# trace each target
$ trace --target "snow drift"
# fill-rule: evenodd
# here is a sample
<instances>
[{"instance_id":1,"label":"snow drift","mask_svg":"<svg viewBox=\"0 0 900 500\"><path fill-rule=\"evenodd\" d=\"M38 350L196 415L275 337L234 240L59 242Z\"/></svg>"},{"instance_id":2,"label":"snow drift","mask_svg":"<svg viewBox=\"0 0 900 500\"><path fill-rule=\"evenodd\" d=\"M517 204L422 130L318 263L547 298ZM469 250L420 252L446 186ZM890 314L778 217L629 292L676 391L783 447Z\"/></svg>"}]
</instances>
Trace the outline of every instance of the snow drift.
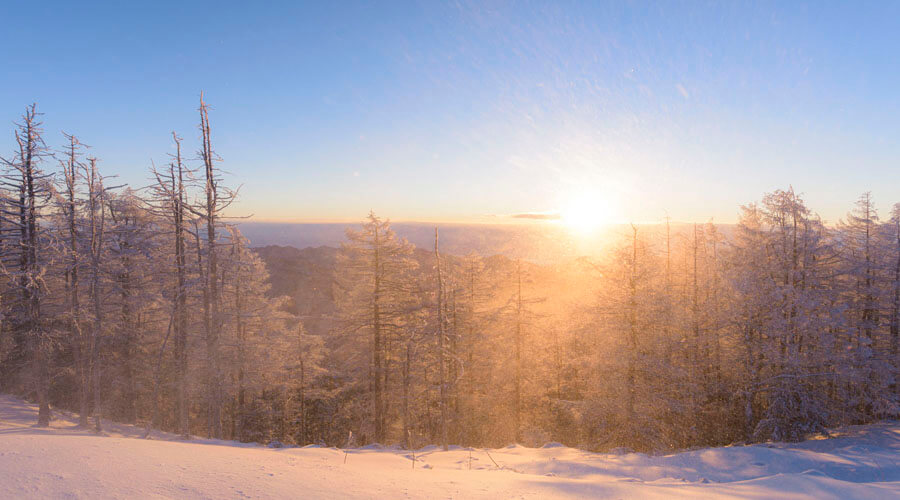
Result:
<instances>
[{"instance_id":1,"label":"snow drift","mask_svg":"<svg viewBox=\"0 0 900 500\"><path fill-rule=\"evenodd\" d=\"M0 498L493 498L784 498L900 498L900 422L845 428L833 437L796 444L768 444L695 450L666 456L596 454L557 445L540 448L510 447L494 450L455 448L445 452L431 446L415 452L387 449L279 448L202 439L178 441L174 435L157 432L149 439L141 439L144 429L108 422L103 436L77 428L71 415L55 411L51 428L34 428L37 408L16 398L0 395Z\"/></svg>"}]
</instances>

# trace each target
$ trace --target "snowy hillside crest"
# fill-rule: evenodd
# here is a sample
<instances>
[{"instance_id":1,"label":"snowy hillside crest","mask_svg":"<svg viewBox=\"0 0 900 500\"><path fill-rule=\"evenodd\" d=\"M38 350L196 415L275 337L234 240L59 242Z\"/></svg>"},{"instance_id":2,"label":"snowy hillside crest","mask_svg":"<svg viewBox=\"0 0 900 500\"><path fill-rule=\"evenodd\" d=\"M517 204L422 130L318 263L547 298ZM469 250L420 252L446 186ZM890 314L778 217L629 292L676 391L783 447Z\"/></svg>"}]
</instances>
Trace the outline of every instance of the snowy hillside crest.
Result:
<instances>
[{"instance_id":1,"label":"snowy hillside crest","mask_svg":"<svg viewBox=\"0 0 900 500\"><path fill-rule=\"evenodd\" d=\"M165 498L357 498L414 496L420 498L585 498L890 498L900 494L900 422L890 422L835 430L830 438L819 438L796 444L775 443L700 449L658 457L639 453L593 453L550 443L538 449L516 445L498 449L427 446L414 451L375 446L341 449L316 446L277 448L231 441L192 438L186 442L174 434L154 431L150 440L143 439L144 428L104 421L104 436L79 427L73 415L53 410L50 428L34 427L38 407L11 396L0 396L0 498L112 498L116 497Z\"/></svg>"}]
</instances>

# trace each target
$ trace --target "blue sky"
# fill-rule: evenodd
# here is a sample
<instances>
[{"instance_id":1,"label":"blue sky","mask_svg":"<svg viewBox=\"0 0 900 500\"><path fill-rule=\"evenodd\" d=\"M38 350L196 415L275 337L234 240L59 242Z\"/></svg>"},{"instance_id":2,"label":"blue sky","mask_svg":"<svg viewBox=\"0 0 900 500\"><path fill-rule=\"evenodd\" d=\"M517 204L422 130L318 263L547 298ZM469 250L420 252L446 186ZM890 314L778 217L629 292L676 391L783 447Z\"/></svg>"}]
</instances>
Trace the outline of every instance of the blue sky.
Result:
<instances>
[{"instance_id":1,"label":"blue sky","mask_svg":"<svg viewBox=\"0 0 900 500\"><path fill-rule=\"evenodd\" d=\"M173 129L185 137L188 150L197 150L197 100L202 89L212 107L213 140L234 185L242 184L242 199L236 210L263 220L357 220L370 209L396 220L506 221L509 214L558 211L573 197L604 197L611 218L641 221L660 220L667 212L675 220L732 222L740 204L759 199L764 192L792 184L826 220L841 218L862 191L871 190L884 216L900 195L900 32L896 29L899 3L703 2L403 2L143 2L139 4L6 1L0 7L0 119L9 124L34 100L43 112L48 143L61 145L59 130L74 133L93 148L106 172L134 185L146 184L149 161L165 162ZM12 151L11 126L0 137L0 151Z\"/></svg>"}]
</instances>

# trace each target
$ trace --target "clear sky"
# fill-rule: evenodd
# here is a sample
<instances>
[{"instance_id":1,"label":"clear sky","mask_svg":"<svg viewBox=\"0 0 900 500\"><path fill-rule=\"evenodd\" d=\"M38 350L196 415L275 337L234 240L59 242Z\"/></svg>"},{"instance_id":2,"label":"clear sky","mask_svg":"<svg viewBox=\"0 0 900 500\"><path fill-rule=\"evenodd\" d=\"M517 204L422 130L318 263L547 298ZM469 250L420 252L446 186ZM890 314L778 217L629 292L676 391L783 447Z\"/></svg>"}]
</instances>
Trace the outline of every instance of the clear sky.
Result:
<instances>
[{"instance_id":1,"label":"clear sky","mask_svg":"<svg viewBox=\"0 0 900 500\"><path fill-rule=\"evenodd\" d=\"M184 136L189 150L197 150L196 110L200 89L212 106L213 141L233 184L243 184L239 211L263 220L357 220L371 208L395 220L505 221L510 214L558 211L574 198L602 196L610 218L643 221L660 220L665 214L682 221L734 221L740 204L758 199L765 192L792 184L823 217L832 221L844 214L862 191L871 190L884 216L900 194L900 2L793 2L436 2L40 2L9 0L0 3L0 120L9 125L32 100L43 110L48 142L59 146L61 130L79 135L101 159L106 172L135 185L145 184L150 160L165 162L171 129ZM11 126L0 134L0 152L12 151Z\"/></svg>"}]
</instances>

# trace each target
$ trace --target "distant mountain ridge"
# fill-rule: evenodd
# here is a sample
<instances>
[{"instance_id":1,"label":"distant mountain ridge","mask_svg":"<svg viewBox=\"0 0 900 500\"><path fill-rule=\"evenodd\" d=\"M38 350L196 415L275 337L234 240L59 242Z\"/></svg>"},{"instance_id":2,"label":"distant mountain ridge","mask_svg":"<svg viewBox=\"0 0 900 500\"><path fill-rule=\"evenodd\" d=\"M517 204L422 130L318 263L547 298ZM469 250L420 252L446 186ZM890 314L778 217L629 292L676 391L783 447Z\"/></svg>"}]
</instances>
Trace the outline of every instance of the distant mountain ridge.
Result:
<instances>
[{"instance_id":1,"label":"distant mountain ridge","mask_svg":"<svg viewBox=\"0 0 900 500\"><path fill-rule=\"evenodd\" d=\"M390 224L395 232L419 248L432 249L434 242L434 228L439 227L441 252L461 256L474 252L482 256L502 255L511 258L518 258L545 263L567 258L599 254L631 234L630 225L620 224L608 226L591 235L572 234L566 227L560 224L541 222L517 224L477 224L399 222ZM346 239L346 228L358 228L360 224L344 223L299 223L243 222L238 225L253 247L278 246L289 246L297 249L316 248L324 246L338 248ZM661 224L641 224L639 230L648 232L657 238L663 235L665 226ZM672 223L671 232L673 237L687 233L694 224ZM733 225L716 225L727 237Z\"/></svg>"},{"instance_id":2,"label":"distant mountain ridge","mask_svg":"<svg viewBox=\"0 0 900 500\"><path fill-rule=\"evenodd\" d=\"M348 224L241 223L241 231L250 239L252 248L266 264L270 274L271 296L285 296L291 299L285 308L303 319L305 327L312 333L322 335L330 331L337 311L335 292L335 268L341 242L345 241L345 228L355 226ZM438 224L442 252L452 260L475 251L495 268L512 267L514 259L521 258L545 269L552 275L554 266L572 264L579 257L628 241L632 230L628 225L612 226L590 238L576 239L561 226L545 224L513 225L490 225ZM399 235L406 238L418 247L412 255L424 270L433 266L434 225L418 223L397 223L391 225ZM637 228L663 251L666 225L642 225ZM685 242L692 234L693 224L673 224L669 232L674 242ZM734 225L716 226L726 238L732 232Z\"/></svg>"},{"instance_id":3,"label":"distant mountain ridge","mask_svg":"<svg viewBox=\"0 0 900 500\"><path fill-rule=\"evenodd\" d=\"M567 254L571 251L565 247L566 239L560 229L548 224L510 224L506 225L464 224L397 222L390 225L397 234L419 248L433 248L435 227L439 228L441 249L445 253L463 255L474 252L484 256L501 254L514 258L536 258L541 254ZM254 247L274 245L302 248L323 246L338 247L346 240L346 229L358 229L361 224L343 223L289 223L247 222L238 226Z\"/></svg>"}]
</instances>

